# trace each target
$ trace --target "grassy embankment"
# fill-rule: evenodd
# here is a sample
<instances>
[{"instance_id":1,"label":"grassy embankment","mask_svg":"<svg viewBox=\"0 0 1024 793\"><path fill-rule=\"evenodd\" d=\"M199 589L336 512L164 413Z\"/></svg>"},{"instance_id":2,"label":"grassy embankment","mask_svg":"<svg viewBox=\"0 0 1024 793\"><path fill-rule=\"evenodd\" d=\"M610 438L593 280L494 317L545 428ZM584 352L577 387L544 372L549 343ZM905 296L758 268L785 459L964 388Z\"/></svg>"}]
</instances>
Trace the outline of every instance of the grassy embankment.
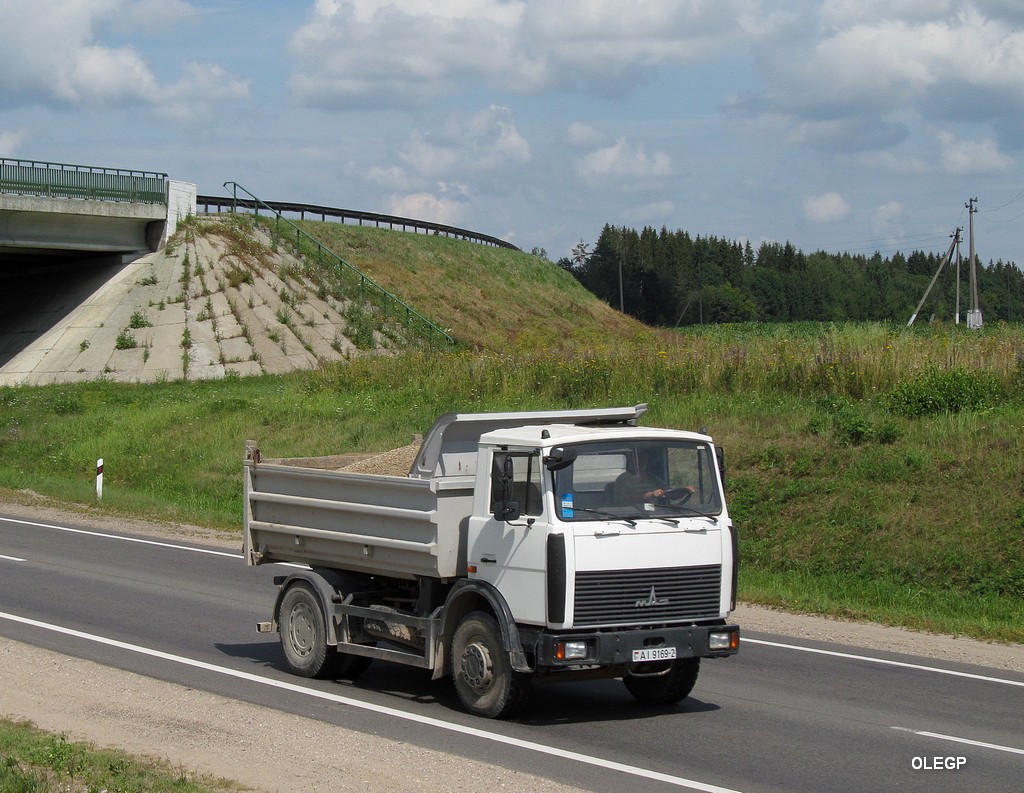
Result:
<instances>
[{"instance_id":1,"label":"grassy embankment","mask_svg":"<svg viewBox=\"0 0 1024 793\"><path fill-rule=\"evenodd\" d=\"M94 503L94 462L105 458L105 497L96 510L238 530L241 517L240 474L243 440L255 438L270 457L389 449L404 444L442 412L651 403L646 424L708 429L725 448L729 474L727 490L742 549L741 599L770 605L1004 641L1024 642L1024 402L1024 329L1018 327L905 329L899 325L824 325L719 327L672 333L645 328L595 300L559 269L528 255L440 238L334 226L332 248L452 332L464 349L371 358L291 376L137 386L108 383L0 389L0 485L11 499L28 489L63 502Z\"/></svg>"},{"instance_id":2,"label":"grassy embankment","mask_svg":"<svg viewBox=\"0 0 1024 793\"><path fill-rule=\"evenodd\" d=\"M0 718L0 790L9 793L47 793L54 791L133 791L143 793L224 793L240 789L232 782L197 777L193 774L158 761L144 760L117 751L98 749L89 744L69 741L66 736L44 733L27 724Z\"/></svg>"}]
</instances>

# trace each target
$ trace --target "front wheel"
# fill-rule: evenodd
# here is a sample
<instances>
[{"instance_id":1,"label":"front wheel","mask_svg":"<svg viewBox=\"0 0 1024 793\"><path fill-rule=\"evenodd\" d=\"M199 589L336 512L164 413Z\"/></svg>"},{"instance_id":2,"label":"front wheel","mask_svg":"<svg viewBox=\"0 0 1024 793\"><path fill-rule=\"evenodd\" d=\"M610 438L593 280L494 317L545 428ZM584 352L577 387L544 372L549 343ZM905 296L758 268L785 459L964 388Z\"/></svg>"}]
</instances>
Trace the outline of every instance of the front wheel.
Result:
<instances>
[{"instance_id":1,"label":"front wheel","mask_svg":"<svg viewBox=\"0 0 1024 793\"><path fill-rule=\"evenodd\" d=\"M652 704L674 704L688 696L695 685L698 676L700 665L700 658L684 658L665 662L664 668L658 668L658 662L650 662L637 665L622 680L631 694L639 701Z\"/></svg>"},{"instance_id":2,"label":"front wheel","mask_svg":"<svg viewBox=\"0 0 1024 793\"><path fill-rule=\"evenodd\" d=\"M452 642L452 672L456 691L463 706L470 713L487 718L508 718L521 711L528 701L530 690L530 676L512 669L508 651L503 647L499 626L492 616L484 612L471 612L460 623L454 634Z\"/></svg>"}]
</instances>

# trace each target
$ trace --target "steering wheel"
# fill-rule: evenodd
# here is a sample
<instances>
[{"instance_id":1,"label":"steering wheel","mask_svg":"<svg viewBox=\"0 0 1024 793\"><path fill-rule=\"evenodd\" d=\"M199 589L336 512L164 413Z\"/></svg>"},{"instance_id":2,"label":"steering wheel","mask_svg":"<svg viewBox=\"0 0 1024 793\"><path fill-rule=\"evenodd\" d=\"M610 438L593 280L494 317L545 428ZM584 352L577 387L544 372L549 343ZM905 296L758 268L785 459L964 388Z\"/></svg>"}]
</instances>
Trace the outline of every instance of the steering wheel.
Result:
<instances>
[{"instance_id":1,"label":"steering wheel","mask_svg":"<svg viewBox=\"0 0 1024 793\"><path fill-rule=\"evenodd\" d=\"M675 488L667 489L663 497L666 503L671 504L685 504L692 498L694 491L688 487Z\"/></svg>"}]
</instances>

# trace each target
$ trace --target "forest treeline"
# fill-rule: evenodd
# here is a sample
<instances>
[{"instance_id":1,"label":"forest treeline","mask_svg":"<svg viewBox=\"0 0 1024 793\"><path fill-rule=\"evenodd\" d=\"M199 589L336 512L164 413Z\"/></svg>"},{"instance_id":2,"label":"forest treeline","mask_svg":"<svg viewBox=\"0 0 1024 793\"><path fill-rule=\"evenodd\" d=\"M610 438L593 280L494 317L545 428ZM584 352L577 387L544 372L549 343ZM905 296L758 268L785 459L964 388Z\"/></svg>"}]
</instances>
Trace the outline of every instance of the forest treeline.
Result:
<instances>
[{"instance_id":1,"label":"forest treeline","mask_svg":"<svg viewBox=\"0 0 1024 793\"><path fill-rule=\"evenodd\" d=\"M593 294L649 325L667 326L752 321L908 321L921 300L945 255L915 251L908 256L898 252L890 258L818 251L807 255L789 243L764 242L755 250L750 244L713 237L691 237L688 232L646 227L641 231L606 225L590 252L579 247L572 258L559 259L558 264L569 271ZM999 261L977 266L979 304L985 322L1024 321L1024 272L1013 263ZM916 321L953 321L956 309L956 259L944 267ZM966 252L960 267L960 321L965 323L970 297Z\"/></svg>"}]
</instances>

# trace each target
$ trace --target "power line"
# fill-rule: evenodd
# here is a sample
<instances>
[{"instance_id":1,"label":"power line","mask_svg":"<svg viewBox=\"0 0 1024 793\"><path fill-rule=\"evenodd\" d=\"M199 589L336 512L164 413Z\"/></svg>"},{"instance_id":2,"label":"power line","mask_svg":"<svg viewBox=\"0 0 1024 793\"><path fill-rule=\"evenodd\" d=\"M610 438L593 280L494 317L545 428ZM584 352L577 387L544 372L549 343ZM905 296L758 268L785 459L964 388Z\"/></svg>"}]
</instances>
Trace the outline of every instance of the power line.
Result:
<instances>
[{"instance_id":1,"label":"power line","mask_svg":"<svg viewBox=\"0 0 1024 793\"><path fill-rule=\"evenodd\" d=\"M928 240L941 239L945 239L947 236L936 233L923 234L898 236L894 236L872 239L854 240L842 242L834 242L823 245L815 246L819 248L846 245L865 245L873 243L886 243L893 244L902 240L910 241L916 239Z\"/></svg>"},{"instance_id":2,"label":"power line","mask_svg":"<svg viewBox=\"0 0 1024 793\"><path fill-rule=\"evenodd\" d=\"M978 210L984 214L986 214L998 211L1024 198L1024 190L1022 190L1014 197L1002 205L989 210Z\"/></svg>"}]
</instances>

